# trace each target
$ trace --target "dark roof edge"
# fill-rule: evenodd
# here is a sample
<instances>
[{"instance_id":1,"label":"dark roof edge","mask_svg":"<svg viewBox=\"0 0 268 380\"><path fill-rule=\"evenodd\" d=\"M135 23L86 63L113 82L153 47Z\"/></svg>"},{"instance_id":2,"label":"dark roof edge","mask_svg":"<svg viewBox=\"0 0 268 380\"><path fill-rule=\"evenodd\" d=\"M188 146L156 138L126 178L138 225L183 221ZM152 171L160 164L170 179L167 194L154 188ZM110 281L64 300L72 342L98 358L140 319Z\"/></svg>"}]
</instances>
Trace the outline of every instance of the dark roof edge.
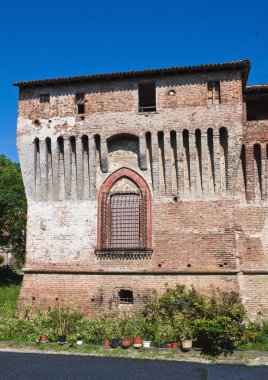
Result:
<instances>
[{"instance_id":1,"label":"dark roof edge","mask_svg":"<svg viewBox=\"0 0 268 380\"><path fill-rule=\"evenodd\" d=\"M158 69L151 69L136 71L119 72L102 74L89 75L79 76L60 78L56 78L36 80L27 81L21 82L17 82L13 83L14 86L23 87L41 86L46 85L61 83L65 83L86 81L103 80L135 77L148 76L168 74L175 74L187 72L193 72L208 71L224 69L239 69L243 71L243 82L245 85L250 67L250 60L237 60L237 61L209 64L205 64L193 66L188 66L174 67Z\"/></svg>"},{"instance_id":2,"label":"dark roof edge","mask_svg":"<svg viewBox=\"0 0 268 380\"><path fill-rule=\"evenodd\" d=\"M245 92L248 93L257 93L266 92L264 93L268 92L268 85L267 83L265 84L249 85L245 87Z\"/></svg>"}]
</instances>

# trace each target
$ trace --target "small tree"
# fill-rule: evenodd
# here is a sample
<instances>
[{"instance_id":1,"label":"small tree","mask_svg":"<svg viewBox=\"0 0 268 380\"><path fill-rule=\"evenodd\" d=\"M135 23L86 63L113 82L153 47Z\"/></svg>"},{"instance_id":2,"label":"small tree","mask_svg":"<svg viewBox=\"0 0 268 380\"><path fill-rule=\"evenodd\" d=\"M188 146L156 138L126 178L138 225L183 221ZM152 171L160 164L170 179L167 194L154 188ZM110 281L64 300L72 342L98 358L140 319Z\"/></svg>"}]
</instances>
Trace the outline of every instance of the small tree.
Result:
<instances>
[{"instance_id":1,"label":"small tree","mask_svg":"<svg viewBox=\"0 0 268 380\"><path fill-rule=\"evenodd\" d=\"M0 246L9 248L13 252L15 261L17 266L21 266L24 262L25 256L25 240L26 218L26 210L27 206L23 183L19 164L15 163L8 159L4 155L0 155Z\"/></svg>"}]
</instances>

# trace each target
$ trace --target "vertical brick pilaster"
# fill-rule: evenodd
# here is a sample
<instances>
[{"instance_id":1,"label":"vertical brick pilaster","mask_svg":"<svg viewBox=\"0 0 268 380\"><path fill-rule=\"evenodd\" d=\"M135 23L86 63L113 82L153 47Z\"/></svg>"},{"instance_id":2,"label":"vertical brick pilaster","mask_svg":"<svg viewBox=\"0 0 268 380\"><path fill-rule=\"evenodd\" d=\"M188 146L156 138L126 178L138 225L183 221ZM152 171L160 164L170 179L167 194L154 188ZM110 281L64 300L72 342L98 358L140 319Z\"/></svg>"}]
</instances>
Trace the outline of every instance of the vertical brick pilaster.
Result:
<instances>
[{"instance_id":1,"label":"vertical brick pilaster","mask_svg":"<svg viewBox=\"0 0 268 380\"><path fill-rule=\"evenodd\" d=\"M165 165L165 183L166 193L167 195L171 195L172 193L172 180L171 161L171 149L170 134L169 132L165 132L164 135L164 145Z\"/></svg>"},{"instance_id":2,"label":"vertical brick pilaster","mask_svg":"<svg viewBox=\"0 0 268 380\"><path fill-rule=\"evenodd\" d=\"M152 152L152 164L153 182L153 186L154 192L156 196L159 194L159 152L158 141L158 137L156 133L153 133L151 136Z\"/></svg>"},{"instance_id":3,"label":"vertical brick pilaster","mask_svg":"<svg viewBox=\"0 0 268 380\"><path fill-rule=\"evenodd\" d=\"M42 201L46 201L47 199L47 151L46 142L44 141L40 141L40 164L41 184L41 199Z\"/></svg>"},{"instance_id":4,"label":"vertical brick pilaster","mask_svg":"<svg viewBox=\"0 0 268 380\"><path fill-rule=\"evenodd\" d=\"M107 173L108 171L108 155L107 140L101 137L100 148L100 155L101 165L101 169L103 173Z\"/></svg>"},{"instance_id":5,"label":"vertical brick pilaster","mask_svg":"<svg viewBox=\"0 0 268 380\"><path fill-rule=\"evenodd\" d=\"M71 199L71 159L70 161L71 156L70 141L68 138L65 140L64 141L64 175L65 195L65 199L67 200Z\"/></svg>"},{"instance_id":6,"label":"vertical brick pilaster","mask_svg":"<svg viewBox=\"0 0 268 380\"><path fill-rule=\"evenodd\" d=\"M220 170L220 155L219 136L219 131L215 129L213 131L213 151L214 171L214 183L215 195L219 195L221 191L221 187Z\"/></svg>"},{"instance_id":7,"label":"vertical brick pilaster","mask_svg":"<svg viewBox=\"0 0 268 380\"><path fill-rule=\"evenodd\" d=\"M146 148L146 142L145 135L139 137L139 165L141 170L147 170L147 165Z\"/></svg>"},{"instance_id":8,"label":"vertical brick pilaster","mask_svg":"<svg viewBox=\"0 0 268 380\"><path fill-rule=\"evenodd\" d=\"M84 175L83 156L83 151L82 140L81 138L77 138L76 141L76 160L77 166L76 170L77 176L77 198L78 200L82 200L83 199L84 185Z\"/></svg>"},{"instance_id":9,"label":"vertical brick pilaster","mask_svg":"<svg viewBox=\"0 0 268 380\"><path fill-rule=\"evenodd\" d=\"M59 156L57 140L52 138L51 143L52 165L52 169L53 193L53 199L57 201L58 199L59 201Z\"/></svg>"},{"instance_id":10,"label":"vertical brick pilaster","mask_svg":"<svg viewBox=\"0 0 268 380\"><path fill-rule=\"evenodd\" d=\"M266 167L266 144L262 144L261 147L261 174L262 192L262 199L265 200L267 199L267 184Z\"/></svg>"},{"instance_id":11,"label":"vertical brick pilaster","mask_svg":"<svg viewBox=\"0 0 268 380\"><path fill-rule=\"evenodd\" d=\"M89 143L89 196L91 200L97 199L96 198L96 148L94 138L89 138L88 145Z\"/></svg>"},{"instance_id":12,"label":"vertical brick pilaster","mask_svg":"<svg viewBox=\"0 0 268 380\"><path fill-rule=\"evenodd\" d=\"M202 160L201 169L202 185L202 189L203 195L207 195L208 193L208 148L207 131L201 133L201 152Z\"/></svg>"},{"instance_id":13,"label":"vertical brick pilaster","mask_svg":"<svg viewBox=\"0 0 268 380\"><path fill-rule=\"evenodd\" d=\"M254 183L254 148L252 144L250 144L245 146L246 158L246 178L247 182L246 197L248 201L249 201L253 200L255 196Z\"/></svg>"},{"instance_id":14,"label":"vertical brick pilaster","mask_svg":"<svg viewBox=\"0 0 268 380\"><path fill-rule=\"evenodd\" d=\"M178 193L181 197L183 195L184 189L184 162L185 156L184 158L183 140L182 133L180 130L177 134L177 156L178 184Z\"/></svg>"},{"instance_id":15,"label":"vertical brick pilaster","mask_svg":"<svg viewBox=\"0 0 268 380\"><path fill-rule=\"evenodd\" d=\"M189 133L189 146L190 168L189 178L190 186L190 192L192 196L194 196L196 191L196 150L195 137L195 133L193 132L194 133Z\"/></svg>"}]
</instances>

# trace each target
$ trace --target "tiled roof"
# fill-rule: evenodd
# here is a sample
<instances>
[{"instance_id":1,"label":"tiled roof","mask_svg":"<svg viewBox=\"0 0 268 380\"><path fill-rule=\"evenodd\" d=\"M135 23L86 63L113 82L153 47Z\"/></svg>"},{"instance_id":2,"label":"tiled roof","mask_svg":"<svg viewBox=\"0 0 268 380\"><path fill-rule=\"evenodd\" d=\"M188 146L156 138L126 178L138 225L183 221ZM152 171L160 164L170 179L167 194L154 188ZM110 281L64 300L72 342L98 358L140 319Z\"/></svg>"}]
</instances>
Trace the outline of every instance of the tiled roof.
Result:
<instances>
[{"instance_id":1,"label":"tiled roof","mask_svg":"<svg viewBox=\"0 0 268 380\"><path fill-rule=\"evenodd\" d=\"M205 64L193 66L188 66L174 67L158 69L150 69L138 71L134 71L120 72L99 74L78 76L61 78L55 78L47 79L35 80L20 82L15 82L13 86L26 87L48 85L63 83L78 82L86 81L105 80L123 78L154 76L154 75L175 74L190 72L197 72L218 70L233 69L238 69L243 70L244 76L244 81L245 83L250 67L250 60L236 60L238 61L225 62L221 63Z\"/></svg>"},{"instance_id":2,"label":"tiled roof","mask_svg":"<svg viewBox=\"0 0 268 380\"><path fill-rule=\"evenodd\" d=\"M248 93L264 92L268 92L268 84L260 84L256 85L247 85L245 89L245 92Z\"/></svg>"}]
</instances>

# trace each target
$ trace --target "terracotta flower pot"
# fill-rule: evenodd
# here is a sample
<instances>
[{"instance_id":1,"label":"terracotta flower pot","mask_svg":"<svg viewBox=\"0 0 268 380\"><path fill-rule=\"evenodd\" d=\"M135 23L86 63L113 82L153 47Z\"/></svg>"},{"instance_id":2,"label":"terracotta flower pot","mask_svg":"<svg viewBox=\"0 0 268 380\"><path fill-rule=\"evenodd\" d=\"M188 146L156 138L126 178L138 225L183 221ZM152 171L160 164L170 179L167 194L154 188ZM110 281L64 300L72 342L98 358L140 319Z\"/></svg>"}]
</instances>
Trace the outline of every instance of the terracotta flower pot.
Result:
<instances>
[{"instance_id":1,"label":"terracotta flower pot","mask_svg":"<svg viewBox=\"0 0 268 380\"><path fill-rule=\"evenodd\" d=\"M43 343L47 343L47 336L46 335L42 335L40 338L40 343L45 344Z\"/></svg>"},{"instance_id":2,"label":"terracotta flower pot","mask_svg":"<svg viewBox=\"0 0 268 380\"><path fill-rule=\"evenodd\" d=\"M172 342L171 344L171 348L174 349L178 349L178 342Z\"/></svg>"},{"instance_id":3,"label":"terracotta flower pot","mask_svg":"<svg viewBox=\"0 0 268 380\"><path fill-rule=\"evenodd\" d=\"M131 339L127 338L123 338L121 341L121 345L123 349L124 348L126 349L130 347L131 345Z\"/></svg>"},{"instance_id":4,"label":"terracotta flower pot","mask_svg":"<svg viewBox=\"0 0 268 380\"><path fill-rule=\"evenodd\" d=\"M110 340L106 338L103 340L103 346L108 347L110 344Z\"/></svg>"}]
</instances>

